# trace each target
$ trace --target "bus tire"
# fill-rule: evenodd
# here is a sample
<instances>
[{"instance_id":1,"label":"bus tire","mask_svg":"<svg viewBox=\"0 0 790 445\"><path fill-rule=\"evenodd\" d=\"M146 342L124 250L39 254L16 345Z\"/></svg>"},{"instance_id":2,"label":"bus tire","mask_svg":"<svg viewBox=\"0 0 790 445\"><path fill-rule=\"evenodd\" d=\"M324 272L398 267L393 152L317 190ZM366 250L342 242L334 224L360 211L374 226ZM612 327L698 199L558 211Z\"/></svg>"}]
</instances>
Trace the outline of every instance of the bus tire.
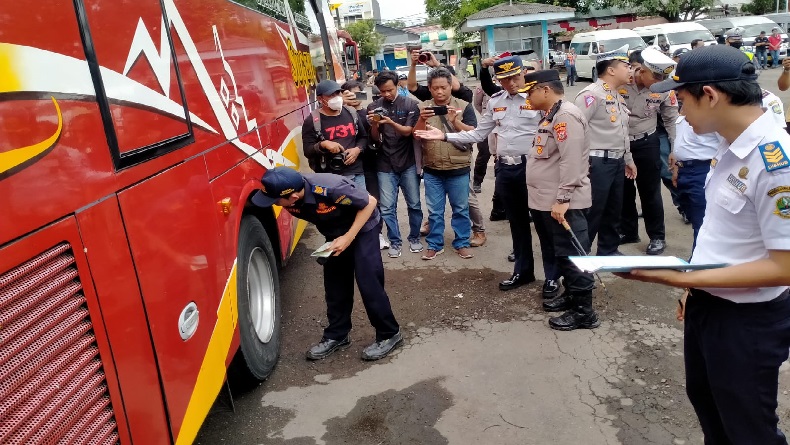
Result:
<instances>
[{"instance_id":1,"label":"bus tire","mask_svg":"<svg viewBox=\"0 0 790 445\"><path fill-rule=\"evenodd\" d=\"M597 82L598 78L596 68L592 68L591 74L591 78L593 83Z\"/></svg>"},{"instance_id":2,"label":"bus tire","mask_svg":"<svg viewBox=\"0 0 790 445\"><path fill-rule=\"evenodd\" d=\"M271 242L261 222L252 215L243 216L239 232L237 268L237 294L240 340L240 356L235 357L241 366L237 366L243 386L260 383L272 373L279 358L281 338L281 318L280 289L276 258Z\"/></svg>"}]
</instances>

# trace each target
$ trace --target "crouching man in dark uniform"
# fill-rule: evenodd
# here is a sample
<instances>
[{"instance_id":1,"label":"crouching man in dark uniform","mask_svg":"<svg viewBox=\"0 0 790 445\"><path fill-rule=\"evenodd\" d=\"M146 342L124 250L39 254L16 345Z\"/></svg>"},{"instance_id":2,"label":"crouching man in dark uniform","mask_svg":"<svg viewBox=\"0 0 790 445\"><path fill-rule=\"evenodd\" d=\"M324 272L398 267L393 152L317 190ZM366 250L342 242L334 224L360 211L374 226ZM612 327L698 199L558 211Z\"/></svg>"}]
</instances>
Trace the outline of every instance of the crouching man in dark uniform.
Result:
<instances>
[{"instance_id":1,"label":"crouching man in dark uniform","mask_svg":"<svg viewBox=\"0 0 790 445\"><path fill-rule=\"evenodd\" d=\"M565 293L543 303L544 310L551 312L567 312L549 320L550 327L557 330L592 329L601 325L598 316L592 307L592 291L594 283L592 274L580 271L567 257L578 254L572 243L571 234L561 225L567 222L586 251L591 248L585 211L593 204L590 180L588 176L590 143L587 133L588 123L582 111L570 101L564 101L564 88L557 70L546 70L529 73L525 77L525 87L519 91L527 93L530 105L535 109L546 112L546 116L540 121L527 162L527 182L529 206L545 257L550 254L555 257L559 275L564 277Z\"/></svg>"},{"instance_id":2,"label":"crouching man in dark uniform","mask_svg":"<svg viewBox=\"0 0 790 445\"><path fill-rule=\"evenodd\" d=\"M385 357L403 341L399 326L392 312L389 299L384 288L384 271L379 249L378 235L382 226L376 199L363 190L356 187L353 181L338 175L330 174L301 174L288 167L277 167L266 172L261 181L261 189L252 198L253 203L262 207L279 205L296 217L315 224L319 232L332 242L328 250L335 252L324 264L324 281L328 323L321 340L306 353L309 360L323 359L335 351L350 346L351 317L354 295L354 280L355 276L369 320L376 330L376 341L363 350L362 356L363 360L375 360Z\"/></svg>"}]
</instances>

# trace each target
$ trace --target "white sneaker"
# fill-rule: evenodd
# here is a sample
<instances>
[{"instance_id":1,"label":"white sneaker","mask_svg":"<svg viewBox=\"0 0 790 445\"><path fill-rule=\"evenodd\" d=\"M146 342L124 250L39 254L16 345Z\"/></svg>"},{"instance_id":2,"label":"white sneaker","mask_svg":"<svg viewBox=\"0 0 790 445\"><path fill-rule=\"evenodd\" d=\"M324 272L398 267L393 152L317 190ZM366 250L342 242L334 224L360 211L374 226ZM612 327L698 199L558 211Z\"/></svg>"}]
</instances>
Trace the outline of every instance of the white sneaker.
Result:
<instances>
[{"instance_id":1,"label":"white sneaker","mask_svg":"<svg viewBox=\"0 0 790 445\"><path fill-rule=\"evenodd\" d=\"M390 242L382 235L384 234L379 234L380 248L380 250L384 250L389 248L390 246Z\"/></svg>"}]
</instances>

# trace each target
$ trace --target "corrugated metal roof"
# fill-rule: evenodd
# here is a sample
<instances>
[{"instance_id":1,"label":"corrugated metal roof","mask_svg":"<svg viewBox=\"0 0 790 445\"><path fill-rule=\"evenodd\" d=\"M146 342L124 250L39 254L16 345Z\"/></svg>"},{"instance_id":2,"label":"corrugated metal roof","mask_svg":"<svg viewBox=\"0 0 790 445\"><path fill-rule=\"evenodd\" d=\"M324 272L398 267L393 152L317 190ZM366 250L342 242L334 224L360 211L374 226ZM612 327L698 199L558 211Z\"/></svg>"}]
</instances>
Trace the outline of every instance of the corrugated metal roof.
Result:
<instances>
[{"instance_id":1,"label":"corrugated metal roof","mask_svg":"<svg viewBox=\"0 0 790 445\"><path fill-rule=\"evenodd\" d=\"M537 3L514 3L512 4L504 3L478 12L469 16L466 21L483 19L509 17L544 13L567 12L575 12L574 8L549 5Z\"/></svg>"}]
</instances>

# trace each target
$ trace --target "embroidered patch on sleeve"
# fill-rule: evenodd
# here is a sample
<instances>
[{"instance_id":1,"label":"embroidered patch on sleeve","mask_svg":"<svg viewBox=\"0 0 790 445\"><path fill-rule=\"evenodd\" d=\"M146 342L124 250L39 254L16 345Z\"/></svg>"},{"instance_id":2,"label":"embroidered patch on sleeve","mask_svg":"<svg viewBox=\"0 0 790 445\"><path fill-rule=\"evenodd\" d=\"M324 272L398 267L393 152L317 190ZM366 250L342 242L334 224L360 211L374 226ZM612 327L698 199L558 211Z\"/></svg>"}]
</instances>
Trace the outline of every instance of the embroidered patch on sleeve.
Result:
<instances>
[{"instance_id":1,"label":"embroidered patch on sleeve","mask_svg":"<svg viewBox=\"0 0 790 445\"><path fill-rule=\"evenodd\" d=\"M677 97L674 91L675 90L670 90L669 95L670 100L670 104L673 106L675 106L678 104Z\"/></svg>"},{"instance_id":2,"label":"embroidered patch on sleeve","mask_svg":"<svg viewBox=\"0 0 790 445\"><path fill-rule=\"evenodd\" d=\"M776 141L758 146L767 172L769 172L789 167L790 165L790 161L777 140Z\"/></svg>"},{"instance_id":3,"label":"embroidered patch on sleeve","mask_svg":"<svg viewBox=\"0 0 790 445\"><path fill-rule=\"evenodd\" d=\"M566 140L567 136L566 123L562 122L554 125L554 129L556 134L556 137L557 141L562 142Z\"/></svg>"},{"instance_id":4,"label":"embroidered patch on sleeve","mask_svg":"<svg viewBox=\"0 0 790 445\"><path fill-rule=\"evenodd\" d=\"M313 189L313 193L319 195L324 196L328 196L329 188L323 186L315 185L314 185Z\"/></svg>"},{"instance_id":5,"label":"embroidered patch on sleeve","mask_svg":"<svg viewBox=\"0 0 790 445\"><path fill-rule=\"evenodd\" d=\"M595 97L591 95L585 95L584 98L585 106L588 108L594 104L595 102Z\"/></svg>"}]
</instances>

